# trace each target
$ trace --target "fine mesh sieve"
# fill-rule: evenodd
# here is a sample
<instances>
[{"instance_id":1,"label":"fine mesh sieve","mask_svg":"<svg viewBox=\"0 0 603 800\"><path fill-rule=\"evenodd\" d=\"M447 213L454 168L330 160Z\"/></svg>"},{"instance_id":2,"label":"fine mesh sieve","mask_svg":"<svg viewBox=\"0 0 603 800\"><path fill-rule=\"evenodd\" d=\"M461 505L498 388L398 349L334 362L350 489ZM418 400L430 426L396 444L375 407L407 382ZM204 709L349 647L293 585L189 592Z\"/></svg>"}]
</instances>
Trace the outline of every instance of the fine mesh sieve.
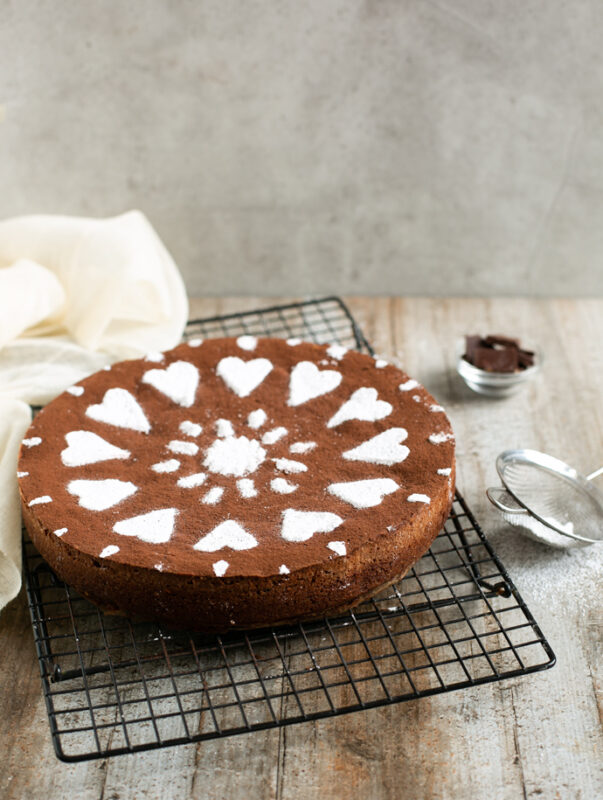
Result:
<instances>
[{"instance_id":1,"label":"fine mesh sieve","mask_svg":"<svg viewBox=\"0 0 603 800\"><path fill-rule=\"evenodd\" d=\"M592 483L592 479L603 473L603 467L584 477L567 464L549 455L528 449L505 451L498 456L496 465L503 487L489 488L486 493L491 502L502 512L506 521L522 530L528 536L555 547L586 546L603 540L603 493Z\"/></svg>"}]
</instances>

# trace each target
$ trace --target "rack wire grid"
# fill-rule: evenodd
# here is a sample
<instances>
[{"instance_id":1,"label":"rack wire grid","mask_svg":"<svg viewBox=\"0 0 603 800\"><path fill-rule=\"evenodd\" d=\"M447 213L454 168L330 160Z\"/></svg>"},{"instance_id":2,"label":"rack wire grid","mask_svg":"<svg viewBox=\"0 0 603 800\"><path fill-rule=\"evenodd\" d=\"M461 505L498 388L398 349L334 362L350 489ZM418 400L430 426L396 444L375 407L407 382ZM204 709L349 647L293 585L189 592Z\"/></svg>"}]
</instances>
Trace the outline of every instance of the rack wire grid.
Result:
<instances>
[{"instance_id":1,"label":"rack wire grid","mask_svg":"<svg viewBox=\"0 0 603 800\"><path fill-rule=\"evenodd\" d=\"M30 542L25 541L25 574L31 616L52 737L57 756L64 761L79 761L193 742L339 715L491 682L552 667L555 655L461 495L457 493L450 517L431 548L403 580L344 615L288 627L212 636L168 631L158 626L106 615L56 578ZM344 303L333 297L190 322L185 337L251 334L336 342L374 354Z\"/></svg>"}]
</instances>

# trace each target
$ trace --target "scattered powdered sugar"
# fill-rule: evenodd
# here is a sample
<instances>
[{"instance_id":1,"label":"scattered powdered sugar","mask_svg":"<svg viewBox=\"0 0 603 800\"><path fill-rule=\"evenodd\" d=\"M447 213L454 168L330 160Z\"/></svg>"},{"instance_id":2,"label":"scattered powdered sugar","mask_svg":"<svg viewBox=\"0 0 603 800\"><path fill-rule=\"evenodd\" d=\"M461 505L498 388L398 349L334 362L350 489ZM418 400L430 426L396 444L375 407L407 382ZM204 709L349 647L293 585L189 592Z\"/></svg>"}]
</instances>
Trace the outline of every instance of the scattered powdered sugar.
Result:
<instances>
[{"instance_id":1,"label":"scattered powdered sugar","mask_svg":"<svg viewBox=\"0 0 603 800\"><path fill-rule=\"evenodd\" d=\"M286 340L286 343L291 346L296 346L302 343L302 339L293 337Z\"/></svg>"},{"instance_id":2,"label":"scattered powdered sugar","mask_svg":"<svg viewBox=\"0 0 603 800\"><path fill-rule=\"evenodd\" d=\"M407 497L407 502L418 502L428 504L430 503L430 497L424 494L418 493L413 493Z\"/></svg>"},{"instance_id":3,"label":"scattered powdered sugar","mask_svg":"<svg viewBox=\"0 0 603 800\"><path fill-rule=\"evenodd\" d=\"M119 552L120 548L114 545L109 545L100 552L99 557L104 558L114 555Z\"/></svg>"},{"instance_id":4,"label":"scattered powdered sugar","mask_svg":"<svg viewBox=\"0 0 603 800\"><path fill-rule=\"evenodd\" d=\"M143 373L142 382L152 386L177 404L183 407L189 407L193 405L199 380L199 372L196 366L186 361L172 362L166 369L153 369Z\"/></svg>"},{"instance_id":5,"label":"scattered powdered sugar","mask_svg":"<svg viewBox=\"0 0 603 800\"><path fill-rule=\"evenodd\" d=\"M164 360L164 354L158 351L151 351L146 354L144 358L146 361L158 363Z\"/></svg>"},{"instance_id":6,"label":"scattered powdered sugar","mask_svg":"<svg viewBox=\"0 0 603 800\"><path fill-rule=\"evenodd\" d=\"M247 425L253 429L257 429L261 427L266 421L267 417L266 412L262 409L258 409L249 413L247 420Z\"/></svg>"},{"instance_id":7,"label":"scattered powdered sugar","mask_svg":"<svg viewBox=\"0 0 603 800\"><path fill-rule=\"evenodd\" d=\"M420 385L416 380L412 379L408 379L407 381L399 385L399 390L405 392L410 391L416 388Z\"/></svg>"},{"instance_id":8,"label":"scattered powdered sugar","mask_svg":"<svg viewBox=\"0 0 603 800\"><path fill-rule=\"evenodd\" d=\"M154 565L154 569L160 572L162 572L164 569L164 564L160 562Z\"/></svg>"},{"instance_id":9,"label":"scattered powdered sugar","mask_svg":"<svg viewBox=\"0 0 603 800\"><path fill-rule=\"evenodd\" d=\"M177 486L181 488L195 488L202 485L205 481L207 476L206 473L200 472L185 476L177 480Z\"/></svg>"},{"instance_id":10,"label":"scattered powdered sugar","mask_svg":"<svg viewBox=\"0 0 603 800\"><path fill-rule=\"evenodd\" d=\"M62 536L66 533L68 532L68 528L64 527L65 528L61 528L54 531L54 533L57 537L61 537Z\"/></svg>"},{"instance_id":11,"label":"scattered powdered sugar","mask_svg":"<svg viewBox=\"0 0 603 800\"><path fill-rule=\"evenodd\" d=\"M217 436L221 437L225 437L234 436L234 429L232 424L229 420L221 418L216 421L215 426Z\"/></svg>"},{"instance_id":12,"label":"scattered powdered sugar","mask_svg":"<svg viewBox=\"0 0 603 800\"><path fill-rule=\"evenodd\" d=\"M228 476L242 477L255 471L264 460L266 456L266 452L256 440L251 440L244 436L236 437L230 436L224 439L216 439L206 452L204 466L212 472Z\"/></svg>"},{"instance_id":13,"label":"scattered powdered sugar","mask_svg":"<svg viewBox=\"0 0 603 800\"><path fill-rule=\"evenodd\" d=\"M332 541L327 544L327 547L333 551L340 556L345 556L347 552L345 542L341 541Z\"/></svg>"},{"instance_id":14,"label":"scattered powdered sugar","mask_svg":"<svg viewBox=\"0 0 603 800\"><path fill-rule=\"evenodd\" d=\"M283 575L284 574L290 574L290 571L286 565L282 564L279 568L279 574Z\"/></svg>"},{"instance_id":15,"label":"scattered powdered sugar","mask_svg":"<svg viewBox=\"0 0 603 800\"><path fill-rule=\"evenodd\" d=\"M182 434L193 437L197 437L201 434L203 429L201 425L189 420L182 421L179 426L179 429Z\"/></svg>"},{"instance_id":16,"label":"scattered powdered sugar","mask_svg":"<svg viewBox=\"0 0 603 800\"><path fill-rule=\"evenodd\" d=\"M236 481L237 488L242 497L247 498L251 498L257 496L258 493L253 480L248 478L243 478Z\"/></svg>"},{"instance_id":17,"label":"scattered powdered sugar","mask_svg":"<svg viewBox=\"0 0 603 800\"><path fill-rule=\"evenodd\" d=\"M409 436L405 428L392 428L381 433L364 442L355 448L342 453L344 459L362 461L390 466L405 460L410 452L409 448L401 444Z\"/></svg>"},{"instance_id":18,"label":"scattered powdered sugar","mask_svg":"<svg viewBox=\"0 0 603 800\"><path fill-rule=\"evenodd\" d=\"M453 439L454 438L453 434L445 432L436 432L438 433L431 434L428 438L429 442L433 444L439 444L444 443Z\"/></svg>"},{"instance_id":19,"label":"scattered powdered sugar","mask_svg":"<svg viewBox=\"0 0 603 800\"><path fill-rule=\"evenodd\" d=\"M29 475L29 472L25 471L19 471L15 474L17 474L17 478L21 478L26 477Z\"/></svg>"},{"instance_id":20,"label":"scattered powdered sugar","mask_svg":"<svg viewBox=\"0 0 603 800\"><path fill-rule=\"evenodd\" d=\"M247 335L243 335L238 337L236 341L238 346L243 349L248 351L252 351L256 348L257 344L257 339L255 336Z\"/></svg>"},{"instance_id":21,"label":"scattered powdered sugar","mask_svg":"<svg viewBox=\"0 0 603 800\"><path fill-rule=\"evenodd\" d=\"M200 338L193 338L188 341L188 345L191 347L196 348L202 345L204 339Z\"/></svg>"},{"instance_id":22,"label":"scattered powdered sugar","mask_svg":"<svg viewBox=\"0 0 603 800\"><path fill-rule=\"evenodd\" d=\"M214 572L217 577L222 577L225 573L229 567L229 563L225 560L221 560L214 563L213 568Z\"/></svg>"},{"instance_id":23,"label":"scattered powdered sugar","mask_svg":"<svg viewBox=\"0 0 603 800\"><path fill-rule=\"evenodd\" d=\"M218 503L221 499L224 492L224 488L215 486L211 488L204 496L202 499L202 503L209 505L214 505Z\"/></svg>"},{"instance_id":24,"label":"scattered powdered sugar","mask_svg":"<svg viewBox=\"0 0 603 800\"><path fill-rule=\"evenodd\" d=\"M227 547L233 550L241 551L251 549L257 546L258 543L254 536L245 530L238 522L229 519L219 524L215 528L200 539L193 547L196 550L206 552L215 552Z\"/></svg>"},{"instance_id":25,"label":"scattered powdered sugar","mask_svg":"<svg viewBox=\"0 0 603 800\"><path fill-rule=\"evenodd\" d=\"M38 445L41 444L42 440L40 437L30 437L32 438L23 439L22 444L26 447L30 448Z\"/></svg>"},{"instance_id":26,"label":"scattered powdered sugar","mask_svg":"<svg viewBox=\"0 0 603 800\"><path fill-rule=\"evenodd\" d=\"M291 453L296 454L302 454L312 450L316 447L316 442L312 441L308 441L306 442L297 442L292 444L289 449Z\"/></svg>"},{"instance_id":27,"label":"scattered powdered sugar","mask_svg":"<svg viewBox=\"0 0 603 800\"><path fill-rule=\"evenodd\" d=\"M311 538L316 533L326 533L330 532L339 526L344 520L336 514L328 512L324 512L304 511L292 509L288 509L283 512L281 531L281 535L286 541L295 542L302 542Z\"/></svg>"},{"instance_id":28,"label":"scattered powdered sugar","mask_svg":"<svg viewBox=\"0 0 603 800\"><path fill-rule=\"evenodd\" d=\"M392 412L392 406L389 402L383 401L378 399L378 393L375 388L363 387L355 391L348 400L344 403L327 424L329 428L337 426L348 420L355 419L374 422L387 416Z\"/></svg>"},{"instance_id":29,"label":"scattered powdered sugar","mask_svg":"<svg viewBox=\"0 0 603 800\"><path fill-rule=\"evenodd\" d=\"M67 433L65 437L68 447L62 450L60 456L64 465L70 467L76 467L113 459L129 459L131 454L129 451L114 446L98 435L89 431L78 430Z\"/></svg>"},{"instance_id":30,"label":"scattered powdered sugar","mask_svg":"<svg viewBox=\"0 0 603 800\"><path fill-rule=\"evenodd\" d=\"M274 459L275 465L278 470L290 474L295 474L307 471L308 467L301 462L296 461L284 458Z\"/></svg>"},{"instance_id":31,"label":"scattered powdered sugar","mask_svg":"<svg viewBox=\"0 0 603 800\"><path fill-rule=\"evenodd\" d=\"M169 541L172 535L178 510L174 508L166 508L153 511L117 522L113 527L113 532L126 536L133 536L145 542L152 544L161 544Z\"/></svg>"},{"instance_id":32,"label":"scattered powdered sugar","mask_svg":"<svg viewBox=\"0 0 603 800\"><path fill-rule=\"evenodd\" d=\"M232 391L240 397L246 397L261 384L274 367L268 359L262 358L245 361L237 357L230 356L221 359L216 368L216 373Z\"/></svg>"},{"instance_id":33,"label":"scattered powdered sugar","mask_svg":"<svg viewBox=\"0 0 603 800\"><path fill-rule=\"evenodd\" d=\"M348 351L348 348L338 344L334 344L327 348L327 354L332 358L337 360L341 360L345 355Z\"/></svg>"},{"instance_id":34,"label":"scattered powdered sugar","mask_svg":"<svg viewBox=\"0 0 603 800\"><path fill-rule=\"evenodd\" d=\"M84 391L84 387L75 385L76 386L71 386L66 389L65 391L72 395L77 397L83 395Z\"/></svg>"},{"instance_id":35,"label":"scattered powdered sugar","mask_svg":"<svg viewBox=\"0 0 603 800\"><path fill-rule=\"evenodd\" d=\"M451 472L451 467L446 467L448 468L440 468L437 470L437 474L445 476L450 476Z\"/></svg>"},{"instance_id":36,"label":"scattered powdered sugar","mask_svg":"<svg viewBox=\"0 0 603 800\"><path fill-rule=\"evenodd\" d=\"M311 361L302 361L295 365L290 376L288 405L295 407L324 394L332 391L340 385L342 378L342 374L334 370L321 370Z\"/></svg>"},{"instance_id":37,"label":"scattered powdered sugar","mask_svg":"<svg viewBox=\"0 0 603 800\"><path fill-rule=\"evenodd\" d=\"M429 408L430 411L435 413L440 412L444 412L444 408L441 405L437 404L431 404Z\"/></svg>"},{"instance_id":38,"label":"scattered powdered sugar","mask_svg":"<svg viewBox=\"0 0 603 800\"><path fill-rule=\"evenodd\" d=\"M186 455L195 455L198 453L199 449L198 445L193 442L178 440L172 440L166 446L168 450L177 454Z\"/></svg>"},{"instance_id":39,"label":"scattered powdered sugar","mask_svg":"<svg viewBox=\"0 0 603 800\"><path fill-rule=\"evenodd\" d=\"M381 369L387 366L388 364L389 363L385 360L380 358L375 359L375 367L379 369Z\"/></svg>"},{"instance_id":40,"label":"scattered powdered sugar","mask_svg":"<svg viewBox=\"0 0 603 800\"><path fill-rule=\"evenodd\" d=\"M263 436L261 440L263 444L271 445L275 443L288 434L287 428L281 426L266 432Z\"/></svg>"},{"instance_id":41,"label":"scattered powdered sugar","mask_svg":"<svg viewBox=\"0 0 603 800\"><path fill-rule=\"evenodd\" d=\"M132 394L123 388L118 387L107 390L101 403L89 406L85 413L91 419L118 427L130 429L145 433L150 432L151 426L143 410Z\"/></svg>"},{"instance_id":42,"label":"scattered powdered sugar","mask_svg":"<svg viewBox=\"0 0 603 800\"><path fill-rule=\"evenodd\" d=\"M94 480L81 479L70 481L67 485L67 491L71 494L77 496L79 505L89 510L102 511L119 503L136 492L137 488L133 483L115 479Z\"/></svg>"},{"instance_id":43,"label":"scattered powdered sugar","mask_svg":"<svg viewBox=\"0 0 603 800\"><path fill-rule=\"evenodd\" d=\"M297 485L290 482L283 478L276 478L271 481L270 486L273 491L280 494L288 494L294 492L298 487Z\"/></svg>"},{"instance_id":44,"label":"scattered powdered sugar","mask_svg":"<svg viewBox=\"0 0 603 800\"><path fill-rule=\"evenodd\" d=\"M420 395L415 394L415 395L412 396L413 401L417 402L415 403L420 403L422 399Z\"/></svg>"},{"instance_id":45,"label":"scattered powdered sugar","mask_svg":"<svg viewBox=\"0 0 603 800\"><path fill-rule=\"evenodd\" d=\"M176 459L169 459L155 464L151 466L152 470L158 473L170 473L174 472L178 470L180 466L180 462Z\"/></svg>"},{"instance_id":46,"label":"scattered powdered sugar","mask_svg":"<svg viewBox=\"0 0 603 800\"><path fill-rule=\"evenodd\" d=\"M39 504L46 504L52 502L52 498L47 495L43 495L45 496L40 496L33 499L28 503L29 507Z\"/></svg>"},{"instance_id":47,"label":"scattered powdered sugar","mask_svg":"<svg viewBox=\"0 0 603 800\"><path fill-rule=\"evenodd\" d=\"M399 487L397 483L389 478L381 478L335 483L331 484L327 487L327 491L358 509L373 507L378 505L382 502L384 497L396 491Z\"/></svg>"}]
</instances>

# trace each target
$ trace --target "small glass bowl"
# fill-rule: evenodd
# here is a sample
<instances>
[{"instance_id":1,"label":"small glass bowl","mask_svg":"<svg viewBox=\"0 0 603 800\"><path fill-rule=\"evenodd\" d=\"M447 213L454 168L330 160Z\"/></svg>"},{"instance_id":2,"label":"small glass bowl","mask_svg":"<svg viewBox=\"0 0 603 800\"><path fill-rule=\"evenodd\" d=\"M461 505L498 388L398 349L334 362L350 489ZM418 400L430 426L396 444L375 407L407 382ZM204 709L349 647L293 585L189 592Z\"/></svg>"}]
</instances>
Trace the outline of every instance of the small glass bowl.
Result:
<instances>
[{"instance_id":1,"label":"small glass bowl","mask_svg":"<svg viewBox=\"0 0 603 800\"><path fill-rule=\"evenodd\" d=\"M457 344L456 355L457 360L456 367L458 373L470 389L479 394L495 398L502 398L512 395L524 384L532 379L540 370L543 360L540 350L534 352L534 365L523 370L511 373L491 372L474 366L463 358L465 350L465 340L461 339Z\"/></svg>"}]
</instances>

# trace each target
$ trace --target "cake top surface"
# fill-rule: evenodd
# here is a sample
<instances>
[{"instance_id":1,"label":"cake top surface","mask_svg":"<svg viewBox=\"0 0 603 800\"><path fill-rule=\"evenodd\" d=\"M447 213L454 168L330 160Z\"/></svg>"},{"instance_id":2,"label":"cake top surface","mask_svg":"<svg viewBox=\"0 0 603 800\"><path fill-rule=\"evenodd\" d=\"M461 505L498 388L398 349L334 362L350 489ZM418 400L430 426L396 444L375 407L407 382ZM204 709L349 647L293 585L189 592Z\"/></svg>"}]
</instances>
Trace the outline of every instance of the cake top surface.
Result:
<instances>
[{"instance_id":1,"label":"cake top surface","mask_svg":"<svg viewBox=\"0 0 603 800\"><path fill-rule=\"evenodd\" d=\"M144 359L122 362L95 374L60 395L36 416L22 444L18 472L22 498L44 528L67 544L94 557L179 574L235 577L283 574L350 553L366 541L399 528L434 503L451 496L454 458L454 436L444 411L422 386L393 365L338 345L317 345L306 341L243 337L191 341L164 353L151 353Z\"/></svg>"}]
</instances>

